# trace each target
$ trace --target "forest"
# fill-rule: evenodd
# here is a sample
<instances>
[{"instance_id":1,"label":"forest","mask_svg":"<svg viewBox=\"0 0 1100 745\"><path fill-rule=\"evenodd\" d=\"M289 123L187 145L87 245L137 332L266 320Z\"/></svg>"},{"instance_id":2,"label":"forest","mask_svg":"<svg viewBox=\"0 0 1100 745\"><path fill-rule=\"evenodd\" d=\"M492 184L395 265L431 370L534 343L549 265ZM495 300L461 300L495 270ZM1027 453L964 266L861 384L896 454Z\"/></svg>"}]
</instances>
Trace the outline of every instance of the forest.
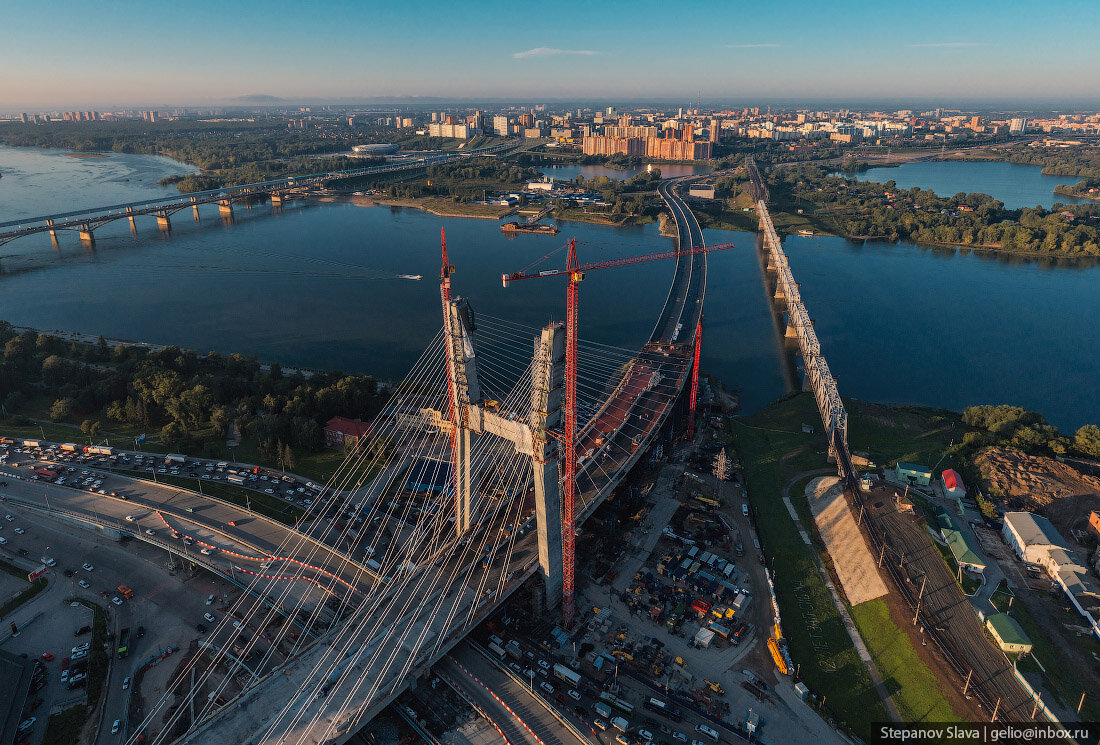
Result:
<instances>
[{"instance_id":1,"label":"forest","mask_svg":"<svg viewBox=\"0 0 1100 745\"><path fill-rule=\"evenodd\" d=\"M1052 210L1038 208L1006 209L1002 203L985 194L959 193L946 198L916 187L903 191L892 180L885 183L862 182L833 175L827 168L814 165L770 171L767 177L771 195L782 211L793 213L801 209L817 218L824 227L840 235L859 238L914 241L918 243L953 245L1059 257L1100 256L1100 205L1059 206Z\"/></svg>"},{"instance_id":2,"label":"forest","mask_svg":"<svg viewBox=\"0 0 1100 745\"><path fill-rule=\"evenodd\" d=\"M386 397L373 378L339 373L285 374L277 363L264 368L255 357L211 352L205 355L171 346L160 350L120 345L112 348L100 337L98 344L81 344L31 330L19 331L0 320L0 402L15 424L28 424L30 415L81 425L82 432L92 436L111 429L145 433L175 450L219 456L216 441L224 441L232 422L247 437L255 438L261 459L270 464L284 458L289 449L313 453L323 448L323 425L335 415L368 420L380 412Z\"/></svg>"}]
</instances>

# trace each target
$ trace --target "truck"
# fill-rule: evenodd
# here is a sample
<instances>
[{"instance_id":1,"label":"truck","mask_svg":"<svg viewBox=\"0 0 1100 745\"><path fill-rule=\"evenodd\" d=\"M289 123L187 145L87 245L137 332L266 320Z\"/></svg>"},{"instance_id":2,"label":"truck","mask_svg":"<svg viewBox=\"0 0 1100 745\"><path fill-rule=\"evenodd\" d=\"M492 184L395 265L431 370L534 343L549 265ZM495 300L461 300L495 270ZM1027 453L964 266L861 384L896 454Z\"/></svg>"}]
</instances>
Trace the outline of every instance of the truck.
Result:
<instances>
[{"instance_id":1,"label":"truck","mask_svg":"<svg viewBox=\"0 0 1100 745\"><path fill-rule=\"evenodd\" d=\"M133 598L134 594L133 590L128 587L124 585L120 585L116 588L120 596L128 600Z\"/></svg>"},{"instance_id":2,"label":"truck","mask_svg":"<svg viewBox=\"0 0 1100 745\"><path fill-rule=\"evenodd\" d=\"M34 474L38 476L39 479L51 482L55 480L58 476L58 472L54 470L40 467L34 469Z\"/></svg>"},{"instance_id":3,"label":"truck","mask_svg":"<svg viewBox=\"0 0 1100 745\"><path fill-rule=\"evenodd\" d=\"M83 448L85 454L114 456L116 450L112 447L106 446L87 446Z\"/></svg>"},{"instance_id":4,"label":"truck","mask_svg":"<svg viewBox=\"0 0 1100 745\"><path fill-rule=\"evenodd\" d=\"M22 446L26 448L39 448L41 445L41 441L32 439L24 439L21 443Z\"/></svg>"},{"instance_id":5,"label":"truck","mask_svg":"<svg viewBox=\"0 0 1100 745\"><path fill-rule=\"evenodd\" d=\"M654 697L650 697L644 705L647 709L661 714L674 721L680 721L682 717L682 713L680 709L669 702L659 698Z\"/></svg>"},{"instance_id":6,"label":"truck","mask_svg":"<svg viewBox=\"0 0 1100 745\"><path fill-rule=\"evenodd\" d=\"M612 710L606 703L598 702L593 707L596 713L600 715L606 719L610 719L612 715Z\"/></svg>"},{"instance_id":7,"label":"truck","mask_svg":"<svg viewBox=\"0 0 1100 745\"><path fill-rule=\"evenodd\" d=\"M518 661L522 656L522 651L518 642L514 639L508 641L504 648L508 656Z\"/></svg>"},{"instance_id":8,"label":"truck","mask_svg":"<svg viewBox=\"0 0 1100 745\"><path fill-rule=\"evenodd\" d=\"M239 475L235 474L230 474L232 475L227 476L227 482L238 485L244 485L246 480L244 476Z\"/></svg>"},{"instance_id":9,"label":"truck","mask_svg":"<svg viewBox=\"0 0 1100 745\"><path fill-rule=\"evenodd\" d=\"M572 686L573 688L577 688L581 681L581 676L576 672L561 664L554 664L553 668L553 672L556 677Z\"/></svg>"},{"instance_id":10,"label":"truck","mask_svg":"<svg viewBox=\"0 0 1100 745\"><path fill-rule=\"evenodd\" d=\"M128 642L130 629L127 627L121 630L118 639L118 643L117 654L119 658L124 658L128 656Z\"/></svg>"},{"instance_id":11,"label":"truck","mask_svg":"<svg viewBox=\"0 0 1100 745\"><path fill-rule=\"evenodd\" d=\"M82 450L81 446L74 443L64 443L60 445L60 449L65 452L75 452L79 450Z\"/></svg>"},{"instance_id":12,"label":"truck","mask_svg":"<svg viewBox=\"0 0 1100 745\"><path fill-rule=\"evenodd\" d=\"M622 711L627 714L634 712L634 706L628 702L618 698L612 694L604 690L599 696L600 700L613 707Z\"/></svg>"},{"instance_id":13,"label":"truck","mask_svg":"<svg viewBox=\"0 0 1100 745\"><path fill-rule=\"evenodd\" d=\"M506 658L506 653L504 649L499 645L495 642L491 642L488 644L488 648L497 658L497 659L502 661Z\"/></svg>"},{"instance_id":14,"label":"truck","mask_svg":"<svg viewBox=\"0 0 1100 745\"><path fill-rule=\"evenodd\" d=\"M625 733L630 727L629 721L623 717L615 717L610 720L611 725L615 728Z\"/></svg>"},{"instance_id":15,"label":"truck","mask_svg":"<svg viewBox=\"0 0 1100 745\"><path fill-rule=\"evenodd\" d=\"M186 456L181 454L174 454L170 453L165 455L165 459L164 461L166 465L175 464L184 464L186 461Z\"/></svg>"}]
</instances>

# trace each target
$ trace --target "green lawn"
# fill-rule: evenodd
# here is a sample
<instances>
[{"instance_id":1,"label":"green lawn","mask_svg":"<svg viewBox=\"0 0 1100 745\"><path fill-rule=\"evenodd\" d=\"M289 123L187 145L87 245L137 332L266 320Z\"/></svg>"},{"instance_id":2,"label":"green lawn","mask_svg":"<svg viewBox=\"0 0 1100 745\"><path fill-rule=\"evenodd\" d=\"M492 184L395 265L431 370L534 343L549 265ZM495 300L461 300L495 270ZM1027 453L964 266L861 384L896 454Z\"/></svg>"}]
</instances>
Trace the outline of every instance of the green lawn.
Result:
<instances>
[{"instance_id":1,"label":"green lawn","mask_svg":"<svg viewBox=\"0 0 1100 745\"><path fill-rule=\"evenodd\" d=\"M798 471L826 467L824 437L801 433L801 423L814 423L818 415L812 397L804 394L776 403L753 417L731 420L731 434L743 463L749 498L755 512L760 538L775 579L777 598L783 618L783 630L800 677L816 695L825 697L825 711L864 740L869 740L872 722L887 721L886 711L874 688L868 672L859 657L815 563L813 549L803 542L781 498L782 485Z\"/></svg>"},{"instance_id":2,"label":"green lawn","mask_svg":"<svg viewBox=\"0 0 1100 745\"><path fill-rule=\"evenodd\" d=\"M5 617L30 600L45 589L49 581L44 578L39 578L33 583L0 607L0 619ZM22 578L26 580L26 573L22 573Z\"/></svg>"},{"instance_id":3,"label":"green lawn","mask_svg":"<svg viewBox=\"0 0 1100 745\"><path fill-rule=\"evenodd\" d=\"M881 598L848 608L850 613L900 714L906 722L958 722L963 721L952 709L941 689L940 682L929 668L918 656L909 638L891 618L885 601Z\"/></svg>"}]
</instances>

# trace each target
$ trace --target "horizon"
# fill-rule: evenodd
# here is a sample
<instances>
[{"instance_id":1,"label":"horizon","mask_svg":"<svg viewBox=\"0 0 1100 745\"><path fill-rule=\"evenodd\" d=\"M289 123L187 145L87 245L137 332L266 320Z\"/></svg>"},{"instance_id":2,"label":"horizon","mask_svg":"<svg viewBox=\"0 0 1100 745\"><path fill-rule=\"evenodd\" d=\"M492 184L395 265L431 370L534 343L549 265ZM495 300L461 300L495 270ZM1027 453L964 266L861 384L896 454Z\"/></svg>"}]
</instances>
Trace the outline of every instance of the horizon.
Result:
<instances>
[{"instance_id":1,"label":"horizon","mask_svg":"<svg viewBox=\"0 0 1100 745\"><path fill-rule=\"evenodd\" d=\"M792 0L780 8L755 9L751 18L712 0L686 10L650 2L595 9L574 1L537 14L522 8L505 8L483 17L418 1L398 7L337 2L316 10L285 2L223 5L197 0L183 19L167 6L123 5L124 13L83 19L79 27L42 26L40 15L30 6L8 9L7 75L0 82L0 105L10 111L33 109L226 106L249 96L272 96L280 103L353 104L370 101L652 101L689 105L700 102L811 100L836 102L919 101L950 103L1096 105L1100 97L1100 53L1091 31L1100 25L1100 6L1074 0L1052 4L1029 2L954 4L938 0L915 10L845 0L822 9L807 0Z\"/></svg>"}]
</instances>

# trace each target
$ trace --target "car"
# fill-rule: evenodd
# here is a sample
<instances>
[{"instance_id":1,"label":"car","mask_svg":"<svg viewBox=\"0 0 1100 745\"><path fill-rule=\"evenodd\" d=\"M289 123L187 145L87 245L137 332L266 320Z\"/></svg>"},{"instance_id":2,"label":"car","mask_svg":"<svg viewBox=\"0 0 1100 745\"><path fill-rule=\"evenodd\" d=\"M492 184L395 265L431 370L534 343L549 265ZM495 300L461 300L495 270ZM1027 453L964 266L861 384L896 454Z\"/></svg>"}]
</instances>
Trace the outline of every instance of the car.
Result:
<instances>
[{"instance_id":1,"label":"car","mask_svg":"<svg viewBox=\"0 0 1100 745\"><path fill-rule=\"evenodd\" d=\"M0 536L0 545L6 544L8 542L7 541L4 537Z\"/></svg>"},{"instance_id":2,"label":"car","mask_svg":"<svg viewBox=\"0 0 1100 745\"><path fill-rule=\"evenodd\" d=\"M701 724L697 724L694 731L704 734L713 740L718 742L719 736L717 731L707 725Z\"/></svg>"},{"instance_id":3,"label":"car","mask_svg":"<svg viewBox=\"0 0 1100 745\"><path fill-rule=\"evenodd\" d=\"M146 528L145 533L150 536L154 536L156 535L156 531L152 529L147 529Z\"/></svg>"},{"instance_id":4,"label":"car","mask_svg":"<svg viewBox=\"0 0 1100 745\"><path fill-rule=\"evenodd\" d=\"M94 570L94 566L89 563L84 563L81 568L85 571L90 572Z\"/></svg>"},{"instance_id":5,"label":"car","mask_svg":"<svg viewBox=\"0 0 1100 745\"><path fill-rule=\"evenodd\" d=\"M544 681L540 683L540 688L549 694L553 694L555 689L550 683Z\"/></svg>"},{"instance_id":6,"label":"car","mask_svg":"<svg viewBox=\"0 0 1100 745\"><path fill-rule=\"evenodd\" d=\"M535 675L535 671L529 668L525 670L524 671L524 676L528 678L533 678Z\"/></svg>"},{"instance_id":7,"label":"car","mask_svg":"<svg viewBox=\"0 0 1100 745\"><path fill-rule=\"evenodd\" d=\"M85 589L89 589L90 587L89 583L85 580L84 579L80 579L77 583L81 588Z\"/></svg>"},{"instance_id":8,"label":"car","mask_svg":"<svg viewBox=\"0 0 1100 745\"><path fill-rule=\"evenodd\" d=\"M111 734L116 734L120 732L121 726L121 720L115 719L112 725Z\"/></svg>"},{"instance_id":9,"label":"car","mask_svg":"<svg viewBox=\"0 0 1100 745\"><path fill-rule=\"evenodd\" d=\"M51 652L45 652L40 655L41 659L47 662L52 661L56 658Z\"/></svg>"},{"instance_id":10,"label":"car","mask_svg":"<svg viewBox=\"0 0 1100 745\"><path fill-rule=\"evenodd\" d=\"M645 741L652 741L654 738L653 734L649 731L645 729L639 729L637 732L639 737Z\"/></svg>"},{"instance_id":11,"label":"car","mask_svg":"<svg viewBox=\"0 0 1100 745\"><path fill-rule=\"evenodd\" d=\"M10 522L14 521L16 519L10 514L6 514L4 519Z\"/></svg>"},{"instance_id":12,"label":"car","mask_svg":"<svg viewBox=\"0 0 1100 745\"><path fill-rule=\"evenodd\" d=\"M205 612L203 617L207 621L211 623L215 623L217 618L209 612Z\"/></svg>"},{"instance_id":13,"label":"car","mask_svg":"<svg viewBox=\"0 0 1100 745\"><path fill-rule=\"evenodd\" d=\"M568 696L575 701L580 701L581 697L578 691L573 689L567 691Z\"/></svg>"},{"instance_id":14,"label":"car","mask_svg":"<svg viewBox=\"0 0 1100 745\"><path fill-rule=\"evenodd\" d=\"M24 732L30 729L34 725L38 718L32 716L19 724L18 728L18 732Z\"/></svg>"},{"instance_id":15,"label":"car","mask_svg":"<svg viewBox=\"0 0 1100 745\"><path fill-rule=\"evenodd\" d=\"M517 663L511 662L513 663L509 663L509 668L513 670L517 674L521 676L523 672L521 667Z\"/></svg>"},{"instance_id":16,"label":"car","mask_svg":"<svg viewBox=\"0 0 1100 745\"><path fill-rule=\"evenodd\" d=\"M75 654L82 651L88 651L90 648L90 642L85 642L72 648L71 651L74 655Z\"/></svg>"},{"instance_id":17,"label":"car","mask_svg":"<svg viewBox=\"0 0 1100 745\"><path fill-rule=\"evenodd\" d=\"M206 555L208 556L213 554L213 550L208 547L204 547L200 549L200 554Z\"/></svg>"},{"instance_id":18,"label":"car","mask_svg":"<svg viewBox=\"0 0 1100 745\"><path fill-rule=\"evenodd\" d=\"M60 678L60 682L67 683L69 679L70 671L66 668L61 670Z\"/></svg>"},{"instance_id":19,"label":"car","mask_svg":"<svg viewBox=\"0 0 1100 745\"><path fill-rule=\"evenodd\" d=\"M83 650L73 654L71 659L75 662L88 657L88 650Z\"/></svg>"},{"instance_id":20,"label":"car","mask_svg":"<svg viewBox=\"0 0 1100 745\"><path fill-rule=\"evenodd\" d=\"M549 663L545 660L539 659L537 663L539 667L547 671L550 667Z\"/></svg>"},{"instance_id":21,"label":"car","mask_svg":"<svg viewBox=\"0 0 1100 745\"><path fill-rule=\"evenodd\" d=\"M127 515L125 518L126 521L131 522L135 522L137 518L133 515Z\"/></svg>"},{"instance_id":22,"label":"car","mask_svg":"<svg viewBox=\"0 0 1100 745\"><path fill-rule=\"evenodd\" d=\"M123 601L120 597L116 596L112 597L111 602L117 606L121 606L123 605Z\"/></svg>"},{"instance_id":23,"label":"car","mask_svg":"<svg viewBox=\"0 0 1100 745\"><path fill-rule=\"evenodd\" d=\"M269 494L273 494L274 492L274 490L270 488L264 490L264 493Z\"/></svg>"},{"instance_id":24,"label":"car","mask_svg":"<svg viewBox=\"0 0 1100 745\"><path fill-rule=\"evenodd\" d=\"M683 733L676 731L672 733L673 739L679 742L684 742L684 743L688 742L687 736Z\"/></svg>"},{"instance_id":25,"label":"car","mask_svg":"<svg viewBox=\"0 0 1100 745\"><path fill-rule=\"evenodd\" d=\"M633 745L629 737L626 733L621 733L615 737L615 741L621 745Z\"/></svg>"},{"instance_id":26,"label":"car","mask_svg":"<svg viewBox=\"0 0 1100 745\"><path fill-rule=\"evenodd\" d=\"M129 689L131 681L131 677L125 677L122 684L122 689L125 690Z\"/></svg>"},{"instance_id":27,"label":"car","mask_svg":"<svg viewBox=\"0 0 1100 745\"><path fill-rule=\"evenodd\" d=\"M206 605L211 605L215 602L216 598L215 594L210 594L207 598L205 602Z\"/></svg>"},{"instance_id":28,"label":"car","mask_svg":"<svg viewBox=\"0 0 1100 745\"><path fill-rule=\"evenodd\" d=\"M238 629L242 628L244 624L239 620L235 620L233 624L234 628Z\"/></svg>"},{"instance_id":29,"label":"car","mask_svg":"<svg viewBox=\"0 0 1100 745\"><path fill-rule=\"evenodd\" d=\"M592 721L594 726L602 731L606 731L608 728L607 722L600 718L596 718Z\"/></svg>"},{"instance_id":30,"label":"car","mask_svg":"<svg viewBox=\"0 0 1100 745\"><path fill-rule=\"evenodd\" d=\"M20 535L26 534L24 529L20 527L15 527L14 532Z\"/></svg>"}]
</instances>

